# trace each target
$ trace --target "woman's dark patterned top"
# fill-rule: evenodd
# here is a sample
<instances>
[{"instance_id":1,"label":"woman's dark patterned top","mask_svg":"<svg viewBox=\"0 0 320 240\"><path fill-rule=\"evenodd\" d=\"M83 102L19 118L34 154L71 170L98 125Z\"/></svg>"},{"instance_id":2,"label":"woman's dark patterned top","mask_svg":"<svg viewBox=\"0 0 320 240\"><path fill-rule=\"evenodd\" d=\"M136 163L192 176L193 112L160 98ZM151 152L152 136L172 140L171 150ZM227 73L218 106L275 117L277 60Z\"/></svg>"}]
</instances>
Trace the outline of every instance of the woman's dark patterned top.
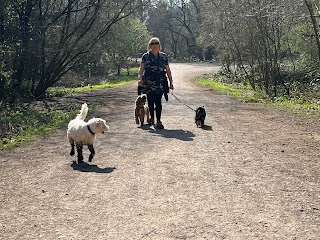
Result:
<instances>
[{"instance_id":1,"label":"woman's dark patterned top","mask_svg":"<svg viewBox=\"0 0 320 240\"><path fill-rule=\"evenodd\" d=\"M153 92L158 92L156 93L164 92L164 88L166 88L168 84L166 74L166 70L165 66L168 65L168 59L166 54L162 52L159 52L158 56L154 56L151 52L148 52L142 55L142 62L145 66L143 75L143 79L144 93Z\"/></svg>"}]
</instances>

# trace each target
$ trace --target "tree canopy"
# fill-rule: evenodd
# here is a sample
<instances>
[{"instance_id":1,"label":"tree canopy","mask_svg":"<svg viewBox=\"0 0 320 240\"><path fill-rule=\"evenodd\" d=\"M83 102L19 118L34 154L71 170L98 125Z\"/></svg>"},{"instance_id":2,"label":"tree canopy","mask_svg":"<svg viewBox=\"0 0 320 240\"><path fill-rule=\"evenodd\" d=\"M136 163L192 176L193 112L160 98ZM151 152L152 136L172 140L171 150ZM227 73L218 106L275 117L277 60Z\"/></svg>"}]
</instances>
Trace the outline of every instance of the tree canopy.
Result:
<instances>
[{"instance_id":1,"label":"tree canopy","mask_svg":"<svg viewBox=\"0 0 320 240\"><path fill-rule=\"evenodd\" d=\"M314 86L320 82L320 7L319 1L311 0L270 0L123 0L116 1L108 0L1 0L0 5L0 100L2 104L13 104L19 99L43 97L47 89L57 83L68 72L85 65L103 65L119 70L129 57L135 57L144 52L147 41L152 36L160 37L163 49L172 58L180 61L201 60L217 60L229 71L236 70L253 89L261 89L271 96L285 95L289 96L295 83L301 82Z\"/></svg>"}]
</instances>

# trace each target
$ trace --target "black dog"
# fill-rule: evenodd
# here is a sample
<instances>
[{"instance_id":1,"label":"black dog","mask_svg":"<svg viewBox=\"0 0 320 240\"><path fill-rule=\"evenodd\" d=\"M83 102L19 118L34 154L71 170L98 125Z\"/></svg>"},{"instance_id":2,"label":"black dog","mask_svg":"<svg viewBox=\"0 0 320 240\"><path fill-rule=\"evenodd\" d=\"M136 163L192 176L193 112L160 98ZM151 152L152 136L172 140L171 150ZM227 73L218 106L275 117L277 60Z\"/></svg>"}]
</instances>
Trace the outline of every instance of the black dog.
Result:
<instances>
[{"instance_id":1,"label":"black dog","mask_svg":"<svg viewBox=\"0 0 320 240\"><path fill-rule=\"evenodd\" d=\"M200 107L199 106L196 110L195 122L198 128L199 126L202 127L204 126L205 116L206 118L206 112L204 106Z\"/></svg>"}]
</instances>

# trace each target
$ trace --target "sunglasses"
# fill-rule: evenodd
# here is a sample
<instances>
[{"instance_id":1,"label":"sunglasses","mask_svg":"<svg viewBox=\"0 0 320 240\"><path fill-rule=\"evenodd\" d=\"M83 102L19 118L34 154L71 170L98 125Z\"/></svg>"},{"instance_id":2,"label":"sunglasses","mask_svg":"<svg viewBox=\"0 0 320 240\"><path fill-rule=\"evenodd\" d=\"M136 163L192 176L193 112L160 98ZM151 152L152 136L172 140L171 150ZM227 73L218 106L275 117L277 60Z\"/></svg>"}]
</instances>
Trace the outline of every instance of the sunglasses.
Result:
<instances>
[{"instance_id":1,"label":"sunglasses","mask_svg":"<svg viewBox=\"0 0 320 240\"><path fill-rule=\"evenodd\" d=\"M150 45L159 45L159 42L151 42Z\"/></svg>"}]
</instances>

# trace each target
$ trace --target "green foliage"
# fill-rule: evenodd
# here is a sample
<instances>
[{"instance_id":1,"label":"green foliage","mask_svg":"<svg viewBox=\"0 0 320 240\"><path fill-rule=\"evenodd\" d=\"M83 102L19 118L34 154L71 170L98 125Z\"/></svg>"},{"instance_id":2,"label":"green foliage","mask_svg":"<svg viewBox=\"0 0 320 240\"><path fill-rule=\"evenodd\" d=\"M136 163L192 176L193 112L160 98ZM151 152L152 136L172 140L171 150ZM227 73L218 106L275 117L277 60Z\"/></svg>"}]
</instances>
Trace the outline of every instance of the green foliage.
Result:
<instances>
[{"instance_id":1,"label":"green foliage","mask_svg":"<svg viewBox=\"0 0 320 240\"><path fill-rule=\"evenodd\" d=\"M306 1L302 1L301 4L292 4L291 0L273 1L259 1L255 2L242 0L236 1L228 1L218 0L216 1L204 0L203 16L199 31L198 42L204 49L213 49L217 55L215 58L221 61L221 62L229 72L238 71L245 76L246 81L250 84L252 88L262 90L271 97L278 97L284 95L291 97L294 92L294 86L298 85L300 90L304 92L312 92L314 78L307 76L314 71L319 72L319 54L316 40L318 37L310 16L312 15L306 6ZM320 7L317 1L308 1L314 10ZM319 26L319 18L315 18L317 22L316 26ZM302 15L306 16L302 18L296 16ZM299 84L302 80L304 84Z\"/></svg>"},{"instance_id":2,"label":"green foliage","mask_svg":"<svg viewBox=\"0 0 320 240\"><path fill-rule=\"evenodd\" d=\"M1 91L0 102L6 102L12 104L31 97L36 98L44 97L46 91L49 87L53 86L67 73L85 58L89 56L90 50L100 43L102 39L106 38L115 24L123 21L132 14L137 4L145 1L126 0L114 1L110 0L104 1L95 0L71 1L61 1L57 4L50 1L41 0L35 1L17 1L1 0L0 5L0 87L6 91ZM116 32L122 30L122 25L116 28ZM95 62L88 61L87 63L95 64ZM126 49L127 45L122 47ZM88 66L84 64L81 66Z\"/></svg>"},{"instance_id":3,"label":"green foliage","mask_svg":"<svg viewBox=\"0 0 320 240\"><path fill-rule=\"evenodd\" d=\"M148 18L146 22L149 30L153 36L160 38L163 51L169 54L174 59L178 59L181 61L189 60L195 58L202 60L203 59L201 47L196 42L197 39L199 26L202 15L200 13L200 8L202 5L201 1L164 1L160 0L158 1L154 1L148 10Z\"/></svg>"},{"instance_id":4,"label":"green foliage","mask_svg":"<svg viewBox=\"0 0 320 240\"><path fill-rule=\"evenodd\" d=\"M40 110L40 111L29 109L16 109L7 112L0 117L1 126L5 125L7 130L0 137L0 150L4 150L9 149L13 147L19 146L21 143L30 141L36 138L44 135L55 129L66 125L71 119L75 117L76 112L64 112L60 110Z\"/></svg>"},{"instance_id":5,"label":"green foliage","mask_svg":"<svg viewBox=\"0 0 320 240\"><path fill-rule=\"evenodd\" d=\"M273 105L274 106L293 113L307 117L314 118L320 118L320 102L315 100L316 99L307 100L309 99L288 99L284 97L280 97L278 98L268 99L270 100L266 103Z\"/></svg>"},{"instance_id":6,"label":"green foliage","mask_svg":"<svg viewBox=\"0 0 320 240\"><path fill-rule=\"evenodd\" d=\"M3 101L3 102L7 100L7 92L10 92L12 87L13 83L12 79L13 71L10 67L8 60L11 59L14 52L14 47L6 44L0 44L0 102Z\"/></svg>"},{"instance_id":7,"label":"green foliage","mask_svg":"<svg viewBox=\"0 0 320 240\"><path fill-rule=\"evenodd\" d=\"M215 89L218 93L225 94L229 95L235 98L249 101L254 102L262 102L265 97L265 95L261 92L255 91L247 85L245 85L241 83L236 83L231 79L231 75L223 75L219 74L217 74L207 75L203 77L197 79L196 82L197 84Z\"/></svg>"},{"instance_id":8,"label":"green foliage","mask_svg":"<svg viewBox=\"0 0 320 240\"><path fill-rule=\"evenodd\" d=\"M130 16L119 21L111 28L109 33L106 37L102 38L100 42L92 49L86 58L81 61L81 64L85 69L90 63L93 73L99 69L102 69L105 73L109 69L115 69L119 71L121 68L127 66L130 62L130 58L135 59L133 58L140 57L146 51L146 47L147 43L151 36L146 27L145 23L141 21L136 17ZM81 66L79 69L83 69Z\"/></svg>"},{"instance_id":9,"label":"green foliage","mask_svg":"<svg viewBox=\"0 0 320 240\"><path fill-rule=\"evenodd\" d=\"M312 37L313 33L311 24L308 22L302 23L293 27L293 28L288 34L288 35L283 38L283 45L291 48L291 52L296 62L297 67L301 69L305 69L314 68L317 61L318 56L317 55L315 38ZM288 59L287 55L290 53L286 52L285 58Z\"/></svg>"}]
</instances>

